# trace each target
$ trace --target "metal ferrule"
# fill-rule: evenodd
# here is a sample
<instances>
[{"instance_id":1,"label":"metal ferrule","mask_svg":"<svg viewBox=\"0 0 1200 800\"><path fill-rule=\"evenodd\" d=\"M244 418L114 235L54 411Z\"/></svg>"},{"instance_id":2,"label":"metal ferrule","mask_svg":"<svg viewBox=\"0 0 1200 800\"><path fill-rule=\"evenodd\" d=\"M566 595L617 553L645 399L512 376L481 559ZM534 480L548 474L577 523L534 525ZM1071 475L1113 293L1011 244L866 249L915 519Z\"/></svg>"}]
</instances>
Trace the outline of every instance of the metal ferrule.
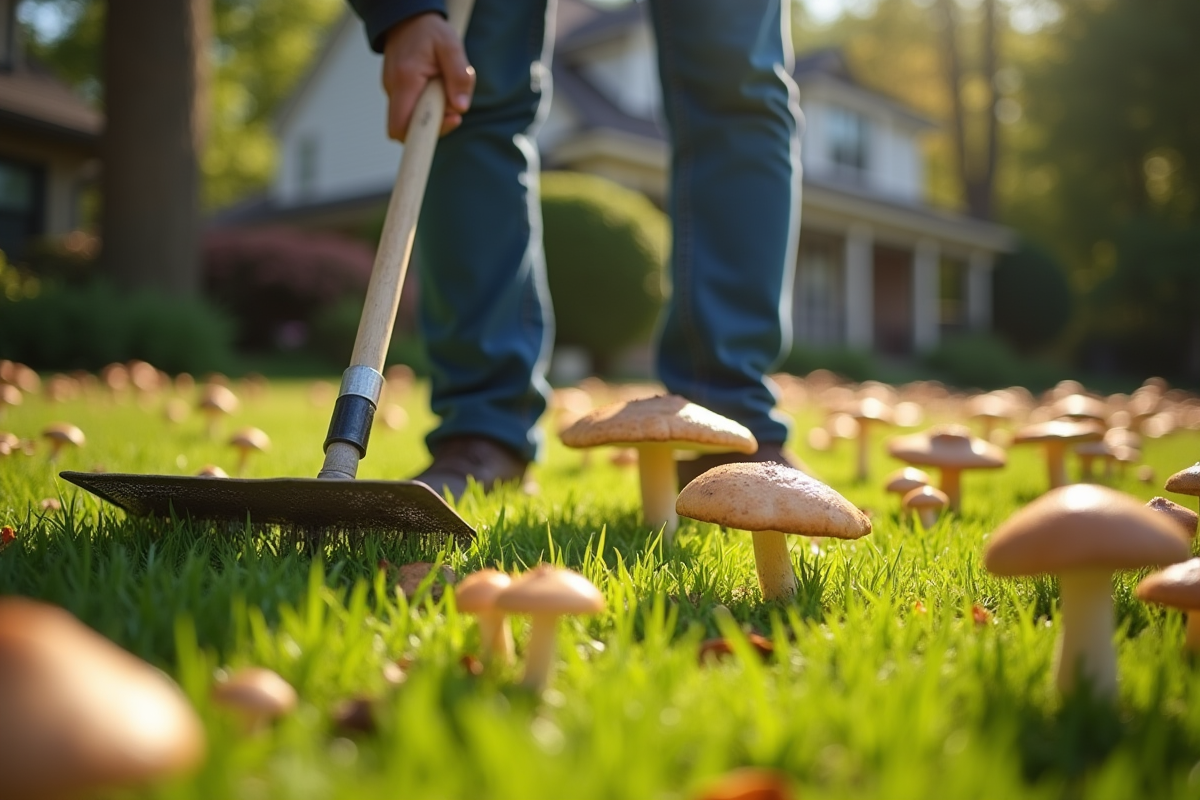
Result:
<instances>
[{"instance_id":1,"label":"metal ferrule","mask_svg":"<svg viewBox=\"0 0 1200 800\"><path fill-rule=\"evenodd\" d=\"M380 400L385 381L382 374L373 368L362 365L351 365L343 374L340 388L339 396L354 395L365 398L377 407Z\"/></svg>"}]
</instances>

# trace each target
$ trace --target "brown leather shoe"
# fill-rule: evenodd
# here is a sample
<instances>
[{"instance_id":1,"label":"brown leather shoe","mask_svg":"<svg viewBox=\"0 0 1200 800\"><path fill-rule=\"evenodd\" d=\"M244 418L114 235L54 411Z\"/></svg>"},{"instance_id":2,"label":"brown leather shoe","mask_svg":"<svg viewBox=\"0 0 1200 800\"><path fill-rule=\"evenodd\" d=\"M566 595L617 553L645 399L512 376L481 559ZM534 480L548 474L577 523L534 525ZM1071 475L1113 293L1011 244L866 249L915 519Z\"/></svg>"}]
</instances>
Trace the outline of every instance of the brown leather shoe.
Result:
<instances>
[{"instance_id":1,"label":"brown leather shoe","mask_svg":"<svg viewBox=\"0 0 1200 800\"><path fill-rule=\"evenodd\" d=\"M510 448L492 439L480 436L465 435L450 438L438 443L432 452L433 462L413 479L424 483L440 494L448 490L454 499L459 499L466 491L469 478L474 478L487 493L503 483L523 481L528 463Z\"/></svg>"},{"instance_id":2,"label":"brown leather shoe","mask_svg":"<svg viewBox=\"0 0 1200 800\"><path fill-rule=\"evenodd\" d=\"M797 457L785 451L783 443L771 442L760 442L757 452L750 454L735 452L726 452L705 454L695 459L677 461L677 472L679 485L681 489L701 474L719 465L738 462L774 462L793 467L811 475L811 470Z\"/></svg>"}]
</instances>

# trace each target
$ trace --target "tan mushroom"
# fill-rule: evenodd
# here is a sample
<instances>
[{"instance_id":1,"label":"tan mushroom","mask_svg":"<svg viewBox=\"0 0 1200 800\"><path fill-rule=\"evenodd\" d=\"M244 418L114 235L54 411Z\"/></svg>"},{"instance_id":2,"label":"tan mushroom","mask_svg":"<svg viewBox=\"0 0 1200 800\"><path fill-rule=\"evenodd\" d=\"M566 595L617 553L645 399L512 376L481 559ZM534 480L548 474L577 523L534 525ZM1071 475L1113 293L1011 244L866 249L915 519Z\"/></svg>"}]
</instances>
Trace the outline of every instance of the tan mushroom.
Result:
<instances>
[{"instance_id":1,"label":"tan mushroom","mask_svg":"<svg viewBox=\"0 0 1200 800\"><path fill-rule=\"evenodd\" d=\"M3 418L8 407L21 405L23 401L22 393L19 388L13 385L4 383L0 383L0 419Z\"/></svg>"},{"instance_id":2,"label":"tan mushroom","mask_svg":"<svg viewBox=\"0 0 1200 800\"><path fill-rule=\"evenodd\" d=\"M526 668L522 683L536 692L548 685L553 672L558 617L567 614L594 614L603 612L606 607L604 597L596 587L582 575L573 571L544 564L519 576L496 597L495 608L508 613L532 615L531 633L526 654Z\"/></svg>"},{"instance_id":3,"label":"tan mushroom","mask_svg":"<svg viewBox=\"0 0 1200 800\"><path fill-rule=\"evenodd\" d=\"M856 469L856 480L863 482L867 480L869 475L869 454L871 429L880 425L894 425L894 417L891 407L875 397L865 397L846 408L846 412L858 423Z\"/></svg>"},{"instance_id":4,"label":"tan mushroom","mask_svg":"<svg viewBox=\"0 0 1200 800\"><path fill-rule=\"evenodd\" d=\"M236 474L240 476L244 473L250 454L256 452L264 452L270 448L270 437L260 429L253 427L246 427L236 432L229 440L229 445L238 450L238 460L236 470Z\"/></svg>"},{"instance_id":5,"label":"tan mushroom","mask_svg":"<svg viewBox=\"0 0 1200 800\"><path fill-rule=\"evenodd\" d=\"M887 492L898 494L902 497L913 490L923 486L931 484L931 477L925 472L915 467L908 466L895 471L885 478L885 488Z\"/></svg>"},{"instance_id":6,"label":"tan mushroom","mask_svg":"<svg viewBox=\"0 0 1200 800\"><path fill-rule=\"evenodd\" d=\"M927 530L935 525L941 512L949 506L949 498L945 493L932 486L925 485L913 489L902 498L902 506L905 512L915 512L921 522L923 528Z\"/></svg>"},{"instance_id":7,"label":"tan mushroom","mask_svg":"<svg viewBox=\"0 0 1200 800\"><path fill-rule=\"evenodd\" d=\"M46 427L42 432L42 437L48 441L50 448L49 461L55 462L64 448L68 446L81 447L86 444L86 438L82 431L75 425L63 422L56 422Z\"/></svg>"},{"instance_id":8,"label":"tan mushroom","mask_svg":"<svg viewBox=\"0 0 1200 800\"><path fill-rule=\"evenodd\" d=\"M1006 455L1002 449L984 440L972 437L964 426L943 426L920 433L894 438L888 442L887 449L892 456L913 465L935 467L941 470L941 490L948 496L951 510L957 512L961 506L961 471L972 469L993 469L1003 467L1006 463Z\"/></svg>"},{"instance_id":9,"label":"tan mushroom","mask_svg":"<svg viewBox=\"0 0 1200 800\"><path fill-rule=\"evenodd\" d=\"M214 703L230 710L240 716L249 731L256 731L271 721L292 711L297 703L297 693L290 684L274 671L260 667L245 667L228 674L214 684L211 694Z\"/></svg>"},{"instance_id":10,"label":"tan mushroom","mask_svg":"<svg viewBox=\"0 0 1200 800\"><path fill-rule=\"evenodd\" d=\"M1055 419L1027 425L1019 429L1013 437L1013 444L1040 444L1044 445L1050 488L1057 488L1069 484L1065 466L1065 453L1068 445L1102 440L1105 432L1103 425L1093 421L1075 421Z\"/></svg>"},{"instance_id":11,"label":"tan mushroom","mask_svg":"<svg viewBox=\"0 0 1200 800\"><path fill-rule=\"evenodd\" d=\"M206 383L201 390L198 409L206 417L206 430L210 438L215 438L221 418L232 414L236 411L240 404L236 396L231 389L220 383Z\"/></svg>"},{"instance_id":12,"label":"tan mushroom","mask_svg":"<svg viewBox=\"0 0 1200 800\"><path fill-rule=\"evenodd\" d=\"M1161 497L1155 497L1146 503L1147 507L1164 514L1177 524L1184 533L1191 539L1197 535L1198 517L1197 513L1168 499Z\"/></svg>"},{"instance_id":13,"label":"tan mushroom","mask_svg":"<svg viewBox=\"0 0 1200 800\"><path fill-rule=\"evenodd\" d=\"M0 457L7 456L19 449L20 445L20 439L15 434L5 431L0 431Z\"/></svg>"},{"instance_id":14,"label":"tan mushroom","mask_svg":"<svg viewBox=\"0 0 1200 800\"><path fill-rule=\"evenodd\" d=\"M664 543L669 544L678 525L678 519L674 507L679 488L674 453L680 450L696 452L738 452L748 454L755 453L759 445L749 430L737 423L676 395L662 395L612 404L586 413L560 434L563 444L574 449L600 446L632 447L637 449L644 520L650 527L664 529Z\"/></svg>"},{"instance_id":15,"label":"tan mushroom","mask_svg":"<svg viewBox=\"0 0 1200 800\"><path fill-rule=\"evenodd\" d=\"M1164 487L1167 491L1174 493L1200 497L1200 461L1197 464L1179 471L1170 476L1165 482Z\"/></svg>"},{"instance_id":16,"label":"tan mushroom","mask_svg":"<svg viewBox=\"0 0 1200 800\"><path fill-rule=\"evenodd\" d=\"M1136 587L1136 594L1139 599L1182 610L1187 615L1185 642L1186 648L1193 652L1200 652L1200 558L1194 558L1167 567L1144 578Z\"/></svg>"},{"instance_id":17,"label":"tan mushroom","mask_svg":"<svg viewBox=\"0 0 1200 800\"><path fill-rule=\"evenodd\" d=\"M990 392L985 394L973 396L966 404L965 411L969 418L980 420L982 425L981 438L988 441L993 441L993 434L997 425L1009 422L1014 418L1016 411L1015 406L1010 396L1005 393L997 392Z\"/></svg>"},{"instance_id":18,"label":"tan mushroom","mask_svg":"<svg viewBox=\"0 0 1200 800\"><path fill-rule=\"evenodd\" d=\"M1117 681L1111 573L1117 570L1167 565L1185 560L1191 555L1188 542L1174 523L1121 492L1093 484L1078 484L1051 490L1013 515L992 534L983 555L986 568L1000 577L1057 574L1060 588L1061 620L1055 669L1057 687L1063 694L1072 692L1082 677L1099 696L1115 696Z\"/></svg>"},{"instance_id":19,"label":"tan mushroom","mask_svg":"<svg viewBox=\"0 0 1200 800\"><path fill-rule=\"evenodd\" d=\"M60 608L17 597L0 599L0 741L0 794L7 800L42 800L77 796L138 785L188 771L198 765L206 752L203 727L182 692L156 669L105 639Z\"/></svg>"},{"instance_id":20,"label":"tan mushroom","mask_svg":"<svg viewBox=\"0 0 1200 800\"><path fill-rule=\"evenodd\" d=\"M1109 415L1108 405L1102 400L1083 394L1071 394L1060 399L1053 404L1050 411L1053 418L1067 419L1073 421L1095 421L1104 423Z\"/></svg>"},{"instance_id":21,"label":"tan mushroom","mask_svg":"<svg viewBox=\"0 0 1200 800\"><path fill-rule=\"evenodd\" d=\"M750 532L754 548L756 572L764 600L773 601L793 597L798 587L786 544L786 535L857 539L871 532L871 524L867 516L832 488L796 469L780 464L752 462L720 465L698 477L682 490L677 503L677 512L684 516Z\"/></svg>"},{"instance_id":22,"label":"tan mushroom","mask_svg":"<svg viewBox=\"0 0 1200 800\"><path fill-rule=\"evenodd\" d=\"M467 575L455 588L454 593L456 606L459 610L477 616L480 634L481 658L485 663L496 662L506 665L512 662L514 649L511 627L506 615L496 608L496 600L500 593L511 585L512 579L508 574L492 569L483 569Z\"/></svg>"}]
</instances>

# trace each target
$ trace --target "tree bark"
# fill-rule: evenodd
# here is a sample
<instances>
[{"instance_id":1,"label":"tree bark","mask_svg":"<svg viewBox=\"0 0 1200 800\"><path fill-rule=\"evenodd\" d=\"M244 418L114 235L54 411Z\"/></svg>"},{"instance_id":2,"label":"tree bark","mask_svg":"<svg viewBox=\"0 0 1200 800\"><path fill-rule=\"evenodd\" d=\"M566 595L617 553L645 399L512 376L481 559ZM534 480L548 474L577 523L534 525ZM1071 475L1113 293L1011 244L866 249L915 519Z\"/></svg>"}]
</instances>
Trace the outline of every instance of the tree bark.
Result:
<instances>
[{"instance_id":1,"label":"tree bark","mask_svg":"<svg viewBox=\"0 0 1200 800\"><path fill-rule=\"evenodd\" d=\"M937 7L942 19L943 55L947 88L951 103L951 132L958 175L964 193L969 202L969 166L967 157L966 116L962 95L963 89L963 71L958 44L958 23L955 5L955 0L938 0Z\"/></svg>"},{"instance_id":2,"label":"tree bark","mask_svg":"<svg viewBox=\"0 0 1200 800\"><path fill-rule=\"evenodd\" d=\"M206 57L210 31L211 0L107 0L103 65L106 125L101 144L103 166L101 223L103 242L103 267L109 276L126 288L149 288L177 295L195 294L200 288L200 256L199 159L202 148L207 94Z\"/></svg>"}]
</instances>

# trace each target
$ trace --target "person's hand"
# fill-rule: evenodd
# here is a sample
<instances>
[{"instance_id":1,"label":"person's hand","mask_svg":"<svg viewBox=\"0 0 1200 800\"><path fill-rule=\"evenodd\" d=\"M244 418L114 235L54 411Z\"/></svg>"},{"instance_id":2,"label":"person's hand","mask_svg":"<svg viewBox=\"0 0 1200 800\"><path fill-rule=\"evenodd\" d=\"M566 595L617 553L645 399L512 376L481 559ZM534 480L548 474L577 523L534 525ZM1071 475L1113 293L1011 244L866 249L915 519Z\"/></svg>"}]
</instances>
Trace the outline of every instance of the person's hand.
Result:
<instances>
[{"instance_id":1,"label":"person's hand","mask_svg":"<svg viewBox=\"0 0 1200 800\"><path fill-rule=\"evenodd\" d=\"M384 47L383 82L388 98L388 136L401 142L405 140L416 101L431 79L442 78L447 102L441 128L442 136L459 126L470 104L475 84L475 72L468 62L462 42L450 23L438 13L422 13L395 25L387 34Z\"/></svg>"}]
</instances>

